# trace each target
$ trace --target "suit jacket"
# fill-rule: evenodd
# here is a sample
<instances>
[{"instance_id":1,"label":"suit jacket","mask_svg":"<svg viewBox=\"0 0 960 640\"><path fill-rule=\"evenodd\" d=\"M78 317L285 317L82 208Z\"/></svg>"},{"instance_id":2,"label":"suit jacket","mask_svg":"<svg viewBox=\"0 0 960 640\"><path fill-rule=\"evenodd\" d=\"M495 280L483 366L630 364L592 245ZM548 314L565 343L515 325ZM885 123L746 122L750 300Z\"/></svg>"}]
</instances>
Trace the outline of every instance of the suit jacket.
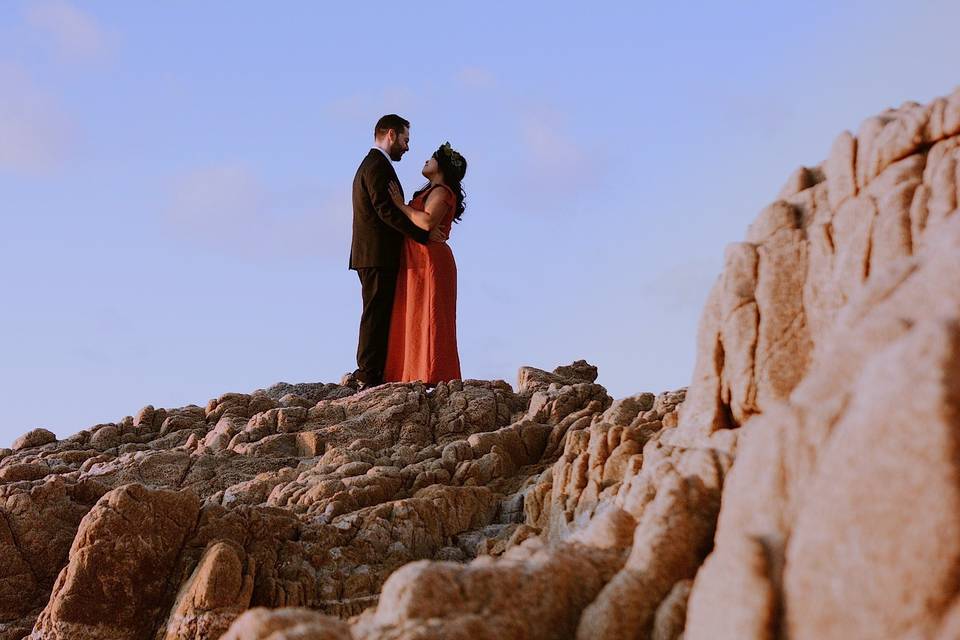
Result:
<instances>
[{"instance_id":1,"label":"suit jacket","mask_svg":"<svg viewBox=\"0 0 960 640\"><path fill-rule=\"evenodd\" d=\"M403 237L407 235L419 243L426 244L429 240L429 232L419 228L401 211L394 204L389 196L388 185L392 181L399 185L399 181L391 163L379 149L371 149L360 165L354 178L352 195L353 209L353 232L349 269L376 267L399 268Z\"/></svg>"}]
</instances>

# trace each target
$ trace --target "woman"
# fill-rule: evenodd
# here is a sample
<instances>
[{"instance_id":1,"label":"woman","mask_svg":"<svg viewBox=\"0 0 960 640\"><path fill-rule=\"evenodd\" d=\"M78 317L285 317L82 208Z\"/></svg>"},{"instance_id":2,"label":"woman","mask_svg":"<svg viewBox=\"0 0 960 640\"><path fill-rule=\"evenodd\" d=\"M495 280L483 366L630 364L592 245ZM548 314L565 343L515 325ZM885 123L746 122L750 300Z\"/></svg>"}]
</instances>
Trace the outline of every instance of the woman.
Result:
<instances>
[{"instance_id":1,"label":"woman","mask_svg":"<svg viewBox=\"0 0 960 640\"><path fill-rule=\"evenodd\" d=\"M456 336L456 266L451 249L446 243L432 242L424 245L405 238L393 307L384 380L405 382L418 380L432 386L439 382L461 378ZM391 196L398 207L417 226L428 231L438 226L449 235L453 221L459 221L465 208L462 183L467 167L465 159L446 142L426 162L421 174L430 182L416 193L408 205L403 203L398 186L391 184Z\"/></svg>"}]
</instances>

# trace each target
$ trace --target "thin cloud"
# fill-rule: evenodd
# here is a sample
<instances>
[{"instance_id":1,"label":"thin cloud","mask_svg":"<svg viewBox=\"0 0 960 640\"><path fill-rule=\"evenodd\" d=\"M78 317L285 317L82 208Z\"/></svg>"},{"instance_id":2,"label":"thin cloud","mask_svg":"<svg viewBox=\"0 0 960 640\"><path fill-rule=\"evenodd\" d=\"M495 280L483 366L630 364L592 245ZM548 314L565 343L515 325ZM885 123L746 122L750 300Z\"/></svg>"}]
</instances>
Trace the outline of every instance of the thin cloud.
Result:
<instances>
[{"instance_id":1,"label":"thin cloud","mask_svg":"<svg viewBox=\"0 0 960 640\"><path fill-rule=\"evenodd\" d=\"M105 56L108 50L106 33L93 17L64 0L40 0L29 5L26 12L27 22L51 40L59 53L66 58L73 60L90 61L99 59Z\"/></svg>"},{"instance_id":2,"label":"thin cloud","mask_svg":"<svg viewBox=\"0 0 960 640\"><path fill-rule=\"evenodd\" d=\"M392 86L377 91L360 93L339 98L333 100L326 105L326 112L331 116L341 120L371 122L371 127L377 118L387 113L397 113L402 114L411 112L422 103L423 98L410 88L403 86Z\"/></svg>"},{"instance_id":3,"label":"thin cloud","mask_svg":"<svg viewBox=\"0 0 960 640\"><path fill-rule=\"evenodd\" d=\"M330 192L317 188L290 190L272 190L250 169L238 164L224 164L196 169L174 180L163 218L171 232L183 241L221 252L266 258L294 258L309 255L345 260L349 249L350 217L349 193Z\"/></svg>"},{"instance_id":4,"label":"thin cloud","mask_svg":"<svg viewBox=\"0 0 960 640\"><path fill-rule=\"evenodd\" d=\"M512 171L512 180L519 184L516 192L538 194L533 200L534 207L548 207L552 209L558 203L572 204L574 200L596 188L609 154L603 153L599 146L578 138L561 113L548 107L525 110L519 121L519 134L523 143L517 165Z\"/></svg>"},{"instance_id":5,"label":"thin cloud","mask_svg":"<svg viewBox=\"0 0 960 640\"><path fill-rule=\"evenodd\" d=\"M43 174L54 170L62 164L69 150L73 137L73 126L56 101L39 89L25 71L16 66L0 64L0 169L22 174Z\"/></svg>"},{"instance_id":6,"label":"thin cloud","mask_svg":"<svg viewBox=\"0 0 960 640\"><path fill-rule=\"evenodd\" d=\"M539 111L528 114L524 119L521 130L523 140L529 153L527 157L529 166L535 173L562 180L581 177L589 170L588 154L570 135L570 128L566 127L558 114L550 111Z\"/></svg>"},{"instance_id":7,"label":"thin cloud","mask_svg":"<svg viewBox=\"0 0 960 640\"><path fill-rule=\"evenodd\" d=\"M494 88L497 84L497 80L494 74L489 70L485 68L476 66L469 66L461 69L457 72L456 77L457 82L463 86L473 89L489 89Z\"/></svg>"}]
</instances>

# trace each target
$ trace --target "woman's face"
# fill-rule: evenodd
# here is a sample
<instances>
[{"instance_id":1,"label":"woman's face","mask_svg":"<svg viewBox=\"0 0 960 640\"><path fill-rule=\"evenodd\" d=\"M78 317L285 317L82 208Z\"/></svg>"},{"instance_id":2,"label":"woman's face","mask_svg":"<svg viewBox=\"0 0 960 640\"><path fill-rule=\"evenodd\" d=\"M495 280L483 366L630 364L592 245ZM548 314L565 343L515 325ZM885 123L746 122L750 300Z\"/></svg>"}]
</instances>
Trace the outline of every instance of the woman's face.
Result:
<instances>
[{"instance_id":1,"label":"woman's face","mask_svg":"<svg viewBox=\"0 0 960 640\"><path fill-rule=\"evenodd\" d=\"M423 176L429 179L435 176L439 175L439 166L437 160L432 155L425 163L422 172Z\"/></svg>"}]
</instances>

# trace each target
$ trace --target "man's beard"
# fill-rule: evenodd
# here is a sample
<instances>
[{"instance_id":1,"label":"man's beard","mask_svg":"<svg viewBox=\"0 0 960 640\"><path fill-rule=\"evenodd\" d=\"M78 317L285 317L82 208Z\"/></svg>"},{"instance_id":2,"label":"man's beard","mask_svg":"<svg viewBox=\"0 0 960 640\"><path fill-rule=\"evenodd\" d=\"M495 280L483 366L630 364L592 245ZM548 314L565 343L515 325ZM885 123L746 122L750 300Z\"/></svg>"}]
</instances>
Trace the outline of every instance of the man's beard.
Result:
<instances>
[{"instance_id":1,"label":"man's beard","mask_svg":"<svg viewBox=\"0 0 960 640\"><path fill-rule=\"evenodd\" d=\"M395 142L390 148L388 153L392 161L400 161L403 154L404 150L402 146L399 142Z\"/></svg>"}]
</instances>

